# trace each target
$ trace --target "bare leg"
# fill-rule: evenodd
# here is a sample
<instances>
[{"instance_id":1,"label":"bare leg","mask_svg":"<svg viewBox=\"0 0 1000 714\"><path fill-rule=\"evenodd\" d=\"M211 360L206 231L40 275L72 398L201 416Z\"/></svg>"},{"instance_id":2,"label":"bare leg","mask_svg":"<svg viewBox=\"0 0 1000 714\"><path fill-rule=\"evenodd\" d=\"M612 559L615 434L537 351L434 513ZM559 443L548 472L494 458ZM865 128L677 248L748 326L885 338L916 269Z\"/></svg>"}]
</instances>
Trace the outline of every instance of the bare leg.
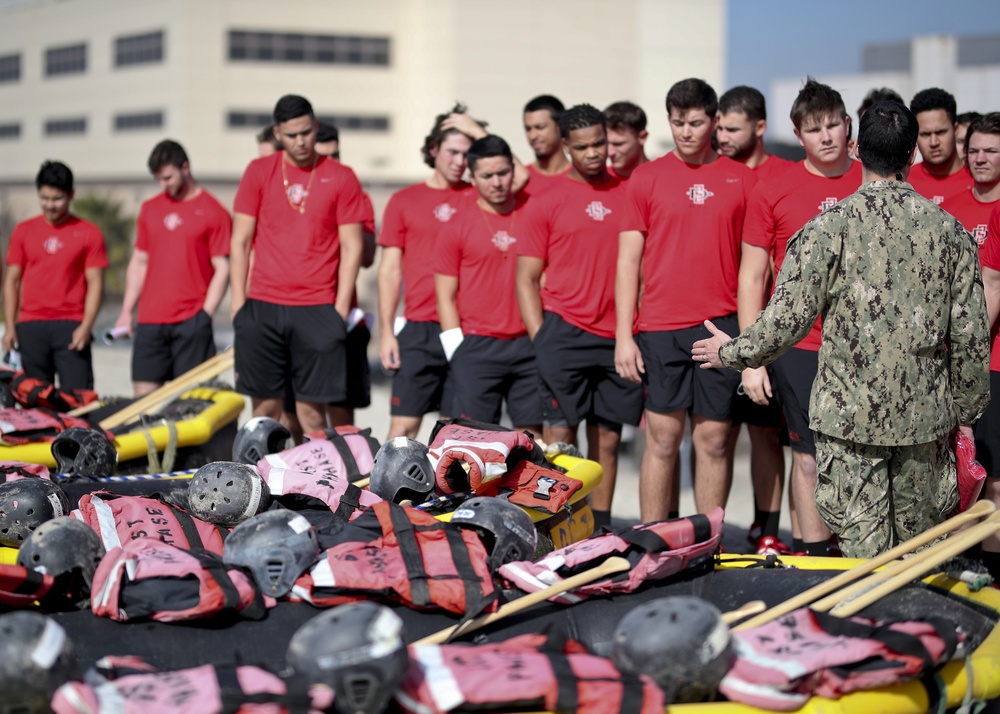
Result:
<instances>
[{"instance_id":1,"label":"bare leg","mask_svg":"<svg viewBox=\"0 0 1000 714\"><path fill-rule=\"evenodd\" d=\"M291 435L294 444L300 444L303 440L303 429L295 412L287 411L286 412L283 407L281 416L279 420L289 431Z\"/></svg>"},{"instance_id":2,"label":"bare leg","mask_svg":"<svg viewBox=\"0 0 1000 714\"><path fill-rule=\"evenodd\" d=\"M545 426L542 431L543 437L543 441L548 444L557 443L565 443L575 445L577 444L577 436L578 426L568 427L555 427Z\"/></svg>"},{"instance_id":3,"label":"bare leg","mask_svg":"<svg viewBox=\"0 0 1000 714\"><path fill-rule=\"evenodd\" d=\"M683 436L687 411L681 410L665 414L654 413L647 410L645 414L646 424L646 446L640 466L640 512L643 523L667 519L672 504L676 503L679 491L679 480L678 457L680 444Z\"/></svg>"},{"instance_id":4,"label":"bare leg","mask_svg":"<svg viewBox=\"0 0 1000 714\"><path fill-rule=\"evenodd\" d=\"M697 415L692 415L692 444L696 455L694 484L696 508L699 513L707 513L717 507L725 507L732 482L732 473L728 456L728 445L731 422L713 420Z\"/></svg>"},{"instance_id":5,"label":"bare leg","mask_svg":"<svg viewBox=\"0 0 1000 714\"><path fill-rule=\"evenodd\" d=\"M325 429L327 424L326 417L326 405L322 403L316 403L296 400L296 412L300 423L304 433Z\"/></svg>"},{"instance_id":6,"label":"bare leg","mask_svg":"<svg viewBox=\"0 0 1000 714\"><path fill-rule=\"evenodd\" d=\"M780 511L784 484L784 452L780 442L780 429L773 427L766 427L747 425L751 443L751 473L756 505L760 510L770 512Z\"/></svg>"},{"instance_id":7,"label":"bare leg","mask_svg":"<svg viewBox=\"0 0 1000 714\"><path fill-rule=\"evenodd\" d=\"M588 459L599 462L603 471L603 476L601 481L591 494L592 506L595 510L606 511L611 510L616 480L618 461L618 450L621 436L620 432L605 429L588 422L587 426L588 448Z\"/></svg>"},{"instance_id":8,"label":"bare leg","mask_svg":"<svg viewBox=\"0 0 1000 714\"><path fill-rule=\"evenodd\" d=\"M273 398L265 399L251 398L253 417L264 416L279 420L282 413L282 402L281 398Z\"/></svg>"},{"instance_id":9,"label":"bare leg","mask_svg":"<svg viewBox=\"0 0 1000 714\"><path fill-rule=\"evenodd\" d=\"M399 436L405 436L411 439L415 439L419 431L422 419L421 417L393 416L391 418L389 434L387 435L386 440L390 440Z\"/></svg>"},{"instance_id":10,"label":"bare leg","mask_svg":"<svg viewBox=\"0 0 1000 714\"><path fill-rule=\"evenodd\" d=\"M328 405L327 410L331 426L338 426L353 425L354 421L355 413L353 408L340 406Z\"/></svg>"},{"instance_id":11,"label":"bare leg","mask_svg":"<svg viewBox=\"0 0 1000 714\"><path fill-rule=\"evenodd\" d=\"M150 393L163 386L164 383L160 382L144 382L138 381L133 383L134 396L138 398Z\"/></svg>"},{"instance_id":12,"label":"bare leg","mask_svg":"<svg viewBox=\"0 0 1000 714\"><path fill-rule=\"evenodd\" d=\"M819 514L815 504L815 493L817 481L817 470L815 456L793 450L792 455L793 466L791 487L794 494L798 521L802 539L807 543L813 543L829 539L831 532Z\"/></svg>"}]
</instances>

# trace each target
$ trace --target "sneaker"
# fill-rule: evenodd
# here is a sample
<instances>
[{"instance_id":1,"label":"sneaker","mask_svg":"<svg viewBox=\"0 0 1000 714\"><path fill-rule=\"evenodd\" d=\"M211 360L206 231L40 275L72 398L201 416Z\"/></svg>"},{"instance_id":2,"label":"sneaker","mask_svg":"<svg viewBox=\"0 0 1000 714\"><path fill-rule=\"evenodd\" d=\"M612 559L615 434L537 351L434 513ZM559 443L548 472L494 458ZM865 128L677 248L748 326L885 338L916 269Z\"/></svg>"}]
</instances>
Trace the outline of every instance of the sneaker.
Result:
<instances>
[{"instance_id":1,"label":"sneaker","mask_svg":"<svg viewBox=\"0 0 1000 714\"><path fill-rule=\"evenodd\" d=\"M749 530L748 529L747 540L751 546L756 547L762 536L762 528L759 521L754 521Z\"/></svg>"},{"instance_id":2,"label":"sneaker","mask_svg":"<svg viewBox=\"0 0 1000 714\"><path fill-rule=\"evenodd\" d=\"M773 555L777 556L786 555L792 555L792 550L776 537L768 535L760 537L756 544L756 553L759 555Z\"/></svg>"}]
</instances>

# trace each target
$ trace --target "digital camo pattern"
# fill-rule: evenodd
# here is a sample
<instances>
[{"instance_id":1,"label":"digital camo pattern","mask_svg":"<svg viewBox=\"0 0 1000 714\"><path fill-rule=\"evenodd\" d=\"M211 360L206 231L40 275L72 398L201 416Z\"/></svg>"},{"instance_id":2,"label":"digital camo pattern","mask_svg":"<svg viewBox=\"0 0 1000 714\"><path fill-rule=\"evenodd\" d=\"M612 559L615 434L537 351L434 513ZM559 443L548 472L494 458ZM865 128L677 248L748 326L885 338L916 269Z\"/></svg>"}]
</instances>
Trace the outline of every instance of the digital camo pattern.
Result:
<instances>
[{"instance_id":1,"label":"digital camo pattern","mask_svg":"<svg viewBox=\"0 0 1000 714\"><path fill-rule=\"evenodd\" d=\"M932 442L961 423L970 424L981 415L989 400L989 338L986 309L975 243L957 220L922 197L903 181L874 181L808 223L788 242L787 255L771 300L756 322L719 350L723 363L737 370L769 363L804 337L817 317L823 316L823 340L819 355L819 369L810 398L810 427L817 432L862 444L902 445Z\"/></svg>"}]
</instances>

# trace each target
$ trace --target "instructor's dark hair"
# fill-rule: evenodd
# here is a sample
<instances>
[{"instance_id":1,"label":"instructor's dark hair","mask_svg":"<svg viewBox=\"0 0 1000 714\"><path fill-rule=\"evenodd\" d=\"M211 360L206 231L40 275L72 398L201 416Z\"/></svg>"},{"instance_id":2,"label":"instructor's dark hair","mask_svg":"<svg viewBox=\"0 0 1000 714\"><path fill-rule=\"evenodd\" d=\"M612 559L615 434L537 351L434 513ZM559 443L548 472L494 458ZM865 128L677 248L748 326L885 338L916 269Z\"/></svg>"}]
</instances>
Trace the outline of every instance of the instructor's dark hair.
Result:
<instances>
[{"instance_id":1,"label":"instructor's dark hair","mask_svg":"<svg viewBox=\"0 0 1000 714\"><path fill-rule=\"evenodd\" d=\"M296 95L285 95L279 99L274 108L273 116L275 124L280 124L284 122L304 116L316 118L311 103L303 97Z\"/></svg>"},{"instance_id":2,"label":"instructor's dark hair","mask_svg":"<svg viewBox=\"0 0 1000 714\"><path fill-rule=\"evenodd\" d=\"M726 114L734 111L743 112L751 123L766 119L766 102L763 94L755 88L743 84L732 88L725 92L719 99L718 110L720 114Z\"/></svg>"},{"instance_id":3,"label":"instructor's dark hair","mask_svg":"<svg viewBox=\"0 0 1000 714\"><path fill-rule=\"evenodd\" d=\"M801 129L803 122L808 118L817 118L821 120L828 116L838 116L845 119L848 115L842 97L838 92L828 85L819 82L809 76L793 103L790 113L790 117L796 129Z\"/></svg>"},{"instance_id":4,"label":"instructor's dark hair","mask_svg":"<svg viewBox=\"0 0 1000 714\"><path fill-rule=\"evenodd\" d=\"M929 88L920 91L915 94L910 103L910 111L915 115L925 111L944 110L953 124L956 122L957 110L956 100L952 94L940 88Z\"/></svg>"},{"instance_id":5,"label":"instructor's dark hair","mask_svg":"<svg viewBox=\"0 0 1000 714\"><path fill-rule=\"evenodd\" d=\"M182 168L184 164L189 163L188 157L182 146L178 142L168 139L160 142L153 148L148 160L148 168L152 174L156 174L159 170L168 165L178 168Z\"/></svg>"},{"instance_id":6,"label":"instructor's dark hair","mask_svg":"<svg viewBox=\"0 0 1000 714\"><path fill-rule=\"evenodd\" d=\"M47 186L57 189L66 193L72 193L74 189L74 181L73 174L69 167L62 163L57 161L46 161L42 165L36 177L36 189L40 190L43 186Z\"/></svg>"},{"instance_id":7,"label":"instructor's dark hair","mask_svg":"<svg viewBox=\"0 0 1000 714\"><path fill-rule=\"evenodd\" d=\"M628 129L637 135L646 130L647 122L647 116L641 107L629 101L618 101L603 109L606 121L606 128L618 131Z\"/></svg>"},{"instance_id":8,"label":"instructor's dark hair","mask_svg":"<svg viewBox=\"0 0 1000 714\"><path fill-rule=\"evenodd\" d=\"M442 129L442 123L452 114L465 114L468 108L463 104L457 102L449 112L437 115L431 131L425 138L424 143L421 149L425 164L431 168L435 166L435 158L432 152L436 151L447 137L454 134L464 134L456 128ZM486 127L488 123L476 120L480 126Z\"/></svg>"},{"instance_id":9,"label":"instructor's dark hair","mask_svg":"<svg viewBox=\"0 0 1000 714\"><path fill-rule=\"evenodd\" d=\"M489 135L474 141L467 152L467 164L470 171L474 171L476 163L479 159L496 157L506 157L513 165L513 157L512 152L507 142L500 137L495 135Z\"/></svg>"},{"instance_id":10,"label":"instructor's dark hair","mask_svg":"<svg viewBox=\"0 0 1000 714\"><path fill-rule=\"evenodd\" d=\"M523 113L536 112L536 111L547 110L554 121L558 121L560 116L565 110L564 104L559 99L552 95L539 95L530 100L524 107Z\"/></svg>"},{"instance_id":11,"label":"instructor's dark hair","mask_svg":"<svg viewBox=\"0 0 1000 714\"><path fill-rule=\"evenodd\" d=\"M890 101L881 101L872 105L861 118L859 125L858 150L863 167L875 175L884 177L897 176L907 167L916 145L919 127L915 115L901 103Z\"/></svg>"},{"instance_id":12,"label":"instructor's dark hair","mask_svg":"<svg viewBox=\"0 0 1000 714\"><path fill-rule=\"evenodd\" d=\"M603 112L589 104L578 104L567 110L560 116L558 123L562 138L567 139L572 130L585 129L594 126L600 126L606 129L606 118Z\"/></svg>"},{"instance_id":13,"label":"instructor's dark hair","mask_svg":"<svg viewBox=\"0 0 1000 714\"><path fill-rule=\"evenodd\" d=\"M666 106L668 114L675 108L682 110L703 109L710 118L714 118L718 109L718 99L715 90L703 80L695 78L688 78L675 83L666 94Z\"/></svg>"},{"instance_id":14,"label":"instructor's dark hair","mask_svg":"<svg viewBox=\"0 0 1000 714\"><path fill-rule=\"evenodd\" d=\"M858 108L858 117L862 116L873 104L879 101L892 101L905 105L903 98L893 89L886 87L880 88L873 88L866 94Z\"/></svg>"}]
</instances>

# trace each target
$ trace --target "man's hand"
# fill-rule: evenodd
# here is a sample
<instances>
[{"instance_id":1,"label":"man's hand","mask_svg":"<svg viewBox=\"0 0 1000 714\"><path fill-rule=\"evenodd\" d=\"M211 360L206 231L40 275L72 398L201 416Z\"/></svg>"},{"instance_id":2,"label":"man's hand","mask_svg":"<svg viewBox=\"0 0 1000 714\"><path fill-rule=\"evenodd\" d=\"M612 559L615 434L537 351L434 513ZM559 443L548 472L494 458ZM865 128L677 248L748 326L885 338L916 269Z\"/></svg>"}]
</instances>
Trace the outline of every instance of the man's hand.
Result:
<instances>
[{"instance_id":1,"label":"man's hand","mask_svg":"<svg viewBox=\"0 0 1000 714\"><path fill-rule=\"evenodd\" d=\"M123 312L119 316L114 325L114 330L125 330L125 335L131 338L134 334L131 312L127 313Z\"/></svg>"},{"instance_id":2,"label":"man's hand","mask_svg":"<svg viewBox=\"0 0 1000 714\"><path fill-rule=\"evenodd\" d=\"M68 346L68 349L76 351L82 351L89 345L91 337L90 330L81 324L73 330L71 342Z\"/></svg>"},{"instance_id":3,"label":"man's hand","mask_svg":"<svg viewBox=\"0 0 1000 714\"><path fill-rule=\"evenodd\" d=\"M763 406L769 405L769 399L773 396L772 389L766 367L756 368L757 369L749 368L742 371L742 385L744 393L756 404Z\"/></svg>"},{"instance_id":4,"label":"man's hand","mask_svg":"<svg viewBox=\"0 0 1000 714\"><path fill-rule=\"evenodd\" d=\"M237 302L237 300L231 299L230 310L230 321L234 320L236 315L245 303L245 299L242 301Z\"/></svg>"},{"instance_id":5,"label":"man's hand","mask_svg":"<svg viewBox=\"0 0 1000 714\"><path fill-rule=\"evenodd\" d=\"M641 383L641 375L645 373L644 362L640 351L633 337L630 335L624 338L616 338L615 353L615 367L619 376L634 383Z\"/></svg>"},{"instance_id":6,"label":"man's hand","mask_svg":"<svg viewBox=\"0 0 1000 714\"><path fill-rule=\"evenodd\" d=\"M975 440L973 427L970 425L964 424L958 426L958 431L963 434L974 443Z\"/></svg>"},{"instance_id":7,"label":"man's hand","mask_svg":"<svg viewBox=\"0 0 1000 714\"><path fill-rule=\"evenodd\" d=\"M731 339L728 335L717 328L710 320L705 320L704 325L712 335L712 337L695 342L692 348L692 356L695 362L702 362L701 369L726 367L719 358L719 348Z\"/></svg>"},{"instance_id":8,"label":"man's hand","mask_svg":"<svg viewBox=\"0 0 1000 714\"><path fill-rule=\"evenodd\" d=\"M17 348L18 342L18 337L15 328L7 328L2 339L2 347L3 351L8 352Z\"/></svg>"},{"instance_id":9,"label":"man's hand","mask_svg":"<svg viewBox=\"0 0 1000 714\"><path fill-rule=\"evenodd\" d=\"M380 342L379 353L383 368L387 370L398 370L401 364L399 356L399 351L398 342L394 334L383 332L380 337Z\"/></svg>"},{"instance_id":10,"label":"man's hand","mask_svg":"<svg viewBox=\"0 0 1000 714\"><path fill-rule=\"evenodd\" d=\"M451 113L442 121L441 128L443 132L449 129L456 129L474 140L482 138L488 135L486 129L467 114L463 113Z\"/></svg>"}]
</instances>

